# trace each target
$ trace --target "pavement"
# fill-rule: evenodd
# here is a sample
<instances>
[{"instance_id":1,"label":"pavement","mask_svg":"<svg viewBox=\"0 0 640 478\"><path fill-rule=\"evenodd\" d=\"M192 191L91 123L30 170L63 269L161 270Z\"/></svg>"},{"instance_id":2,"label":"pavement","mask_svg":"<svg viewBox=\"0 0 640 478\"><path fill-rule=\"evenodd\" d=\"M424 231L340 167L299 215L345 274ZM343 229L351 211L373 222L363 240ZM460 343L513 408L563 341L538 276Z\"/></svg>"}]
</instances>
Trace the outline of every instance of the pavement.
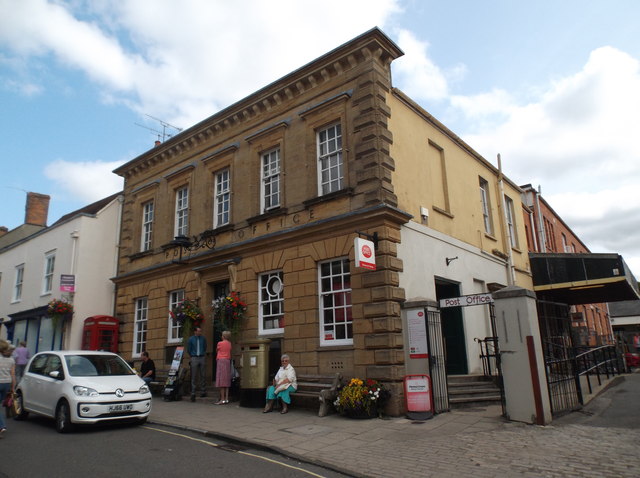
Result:
<instances>
[{"instance_id":1,"label":"pavement","mask_svg":"<svg viewBox=\"0 0 640 478\"><path fill-rule=\"evenodd\" d=\"M154 397L150 422L260 448L266 448L301 461L312 463L356 477L501 477L640 477L640 427L596 426L576 420L555 420L546 427L506 421L502 416L500 405L453 410L424 421L413 421L403 417L387 417L379 419L355 420L334 414L321 418L311 410L291 407L288 414L272 413L263 414L261 409L240 407L237 401L224 405L213 405L217 397L203 398L191 403L187 397L181 401L167 402ZM603 381L586 400L612 393L616 386L626 380L640 381L640 374L632 374ZM586 415L597 413L602 406L590 411L588 403L579 414ZM640 397L626 395L638 403Z\"/></svg>"}]
</instances>

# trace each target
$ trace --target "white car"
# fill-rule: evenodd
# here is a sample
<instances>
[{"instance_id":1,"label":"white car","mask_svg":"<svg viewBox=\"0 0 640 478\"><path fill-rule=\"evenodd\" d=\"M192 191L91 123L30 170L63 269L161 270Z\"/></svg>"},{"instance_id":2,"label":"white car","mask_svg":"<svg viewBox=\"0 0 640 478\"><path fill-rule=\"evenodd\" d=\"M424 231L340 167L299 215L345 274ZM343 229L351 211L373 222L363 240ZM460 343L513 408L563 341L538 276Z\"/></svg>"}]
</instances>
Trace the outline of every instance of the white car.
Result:
<instances>
[{"instance_id":1,"label":"white car","mask_svg":"<svg viewBox=\"0 0 640 478\"><path fill-rule=\"evenodd\" d=\"M68 431L76 424L93 424L104 421L121 420L136 420L140 423L145 423L151 410L152 397L147 385L119 355L109 352L87 351L50 351L38 353L32 357L16 390L17 414L16 419L26 419L30 412L55 419L57 432L64 433Z\"/></svg>"}]
</instances>

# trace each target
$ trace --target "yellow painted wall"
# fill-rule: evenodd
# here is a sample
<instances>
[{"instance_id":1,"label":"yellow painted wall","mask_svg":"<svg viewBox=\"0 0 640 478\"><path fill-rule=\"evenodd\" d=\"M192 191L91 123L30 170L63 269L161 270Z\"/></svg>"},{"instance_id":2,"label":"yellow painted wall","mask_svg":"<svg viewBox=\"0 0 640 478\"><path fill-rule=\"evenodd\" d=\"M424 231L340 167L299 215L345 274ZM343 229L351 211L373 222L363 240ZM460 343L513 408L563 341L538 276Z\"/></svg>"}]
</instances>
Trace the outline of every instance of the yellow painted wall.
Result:
<instances>
[{"instance_id":1,"label":"yellow painted wall","mask_svg":"<svg viewBox=\"0 0 640 478\"><path fill-rule=\"evenodd\" d=\"M393 132L393 143L390 148L391 157L396 161L393 182L399 208L412 214L415 221L495 255L508 254L505 226L501 218L503 211L499 188L497 168L466 149L463 143L436 121L430 121L427 113L395 89L387 98L391 111L388 128ZM525 231L521 213L522 208L520 189L509 181L504 180L504 194L513 200L518 246L511 249L516 272L516 284L528 288L532 287L527 251ZM489 183L489 189L493 234L486 234L484 227L479 182L479 176ZM421 207L427 208L429 213L426 222L421 216Z\"/></svg>"}]
</instances>

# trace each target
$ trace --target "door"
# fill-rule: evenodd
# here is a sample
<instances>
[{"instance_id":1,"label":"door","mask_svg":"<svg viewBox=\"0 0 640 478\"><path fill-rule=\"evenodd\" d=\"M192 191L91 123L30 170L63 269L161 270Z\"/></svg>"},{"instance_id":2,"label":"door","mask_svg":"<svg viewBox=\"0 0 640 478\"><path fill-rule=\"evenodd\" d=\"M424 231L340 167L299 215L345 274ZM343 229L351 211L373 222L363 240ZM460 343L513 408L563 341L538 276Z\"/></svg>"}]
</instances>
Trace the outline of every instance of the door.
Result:
<instances>
[{"instance_id":1,"label":"door","mask_svg":"<svg viewBox=\"0 0 640 478\"><path fill-rule=\"evenodd\" d=\"M440 310L442 330L445 346L447 375L463 375L468 373L468 368L466 346L463 317L461 307L449 307ZM459 297L461 295L459 284L436 280L436 297L438 301L447 298Z\"/></svg>"}]
</instances>

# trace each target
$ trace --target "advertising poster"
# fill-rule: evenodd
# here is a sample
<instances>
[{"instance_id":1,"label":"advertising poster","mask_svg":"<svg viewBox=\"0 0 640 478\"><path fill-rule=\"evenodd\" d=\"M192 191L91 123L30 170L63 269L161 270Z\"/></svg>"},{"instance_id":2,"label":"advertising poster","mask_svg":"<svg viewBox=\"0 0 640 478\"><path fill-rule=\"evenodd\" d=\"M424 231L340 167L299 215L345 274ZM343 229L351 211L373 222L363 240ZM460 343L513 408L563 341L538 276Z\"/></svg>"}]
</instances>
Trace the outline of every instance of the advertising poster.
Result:
<instances>
[{"instance_id":1,"label":"advertising poster","mask_svg":"<svg viewBox=\"0 0 640 478\"><path fill-rule=\"evenodd\" d=\"M410 358L414 359L423 358L428 358L428 352L426 328L425 312L421 309L407 311L408 338L409 340L409 350Z\"/></svg>"}]
</instances>

